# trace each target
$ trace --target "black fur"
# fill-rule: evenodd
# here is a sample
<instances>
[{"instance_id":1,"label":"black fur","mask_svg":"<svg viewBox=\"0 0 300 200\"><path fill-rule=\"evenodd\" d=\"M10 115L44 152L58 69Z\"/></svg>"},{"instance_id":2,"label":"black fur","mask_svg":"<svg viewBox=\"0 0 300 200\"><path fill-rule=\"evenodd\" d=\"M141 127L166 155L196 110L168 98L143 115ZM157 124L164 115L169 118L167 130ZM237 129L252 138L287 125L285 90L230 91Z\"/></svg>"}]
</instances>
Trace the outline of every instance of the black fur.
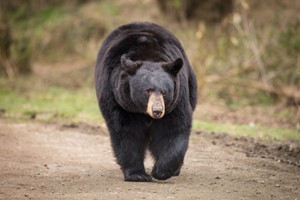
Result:
<instances>
[{"instance_id":1,"label":"black fur","mask_svg":"<svg viewBox=\"0 0 300 200\"><path fill-rule=\"evenodd\" d=\"M179 175L180 171L188 145L192 119L192 113L196 106L197 94L197 85L195 76L191 68L182 46L173 34L158 25L150 23L132 23L120 27L110 33L104 41L98 54L95 76L97 96L100 108L110 133L113 150L118 163L121 167L126 181L151 181L151 177L145 172L144 163L145 152L148 148L156 161L151 174L155 179L164 180ZM164 94L165 107L166 113L161 119L154 119L146 114L145 109L148 99L144 92L150 88L155 92Z\"/></svg>"}]
</instances>

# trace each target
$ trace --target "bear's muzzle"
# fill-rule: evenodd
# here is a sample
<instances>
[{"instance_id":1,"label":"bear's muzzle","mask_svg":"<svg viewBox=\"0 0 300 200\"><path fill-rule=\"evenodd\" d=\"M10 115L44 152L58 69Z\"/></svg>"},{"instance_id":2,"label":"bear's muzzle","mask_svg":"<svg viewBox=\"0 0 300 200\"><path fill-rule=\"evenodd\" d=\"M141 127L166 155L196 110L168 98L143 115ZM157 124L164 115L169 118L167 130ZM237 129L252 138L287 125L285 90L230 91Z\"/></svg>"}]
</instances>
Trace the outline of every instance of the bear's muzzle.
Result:
<instances>
[{"instance_id":1,"label":"bear's muzzle","mask_svg":"<svg viewBox=\"0 0 300 200\"><path fill-rule=\"evenodd\" d=\"M165 113L165 108L163 96L161 93L159 93L154 92L150 94L147 106L147 112L151 117L155 119L159 119L163 117Z\"/></svg>"}]
</instances>

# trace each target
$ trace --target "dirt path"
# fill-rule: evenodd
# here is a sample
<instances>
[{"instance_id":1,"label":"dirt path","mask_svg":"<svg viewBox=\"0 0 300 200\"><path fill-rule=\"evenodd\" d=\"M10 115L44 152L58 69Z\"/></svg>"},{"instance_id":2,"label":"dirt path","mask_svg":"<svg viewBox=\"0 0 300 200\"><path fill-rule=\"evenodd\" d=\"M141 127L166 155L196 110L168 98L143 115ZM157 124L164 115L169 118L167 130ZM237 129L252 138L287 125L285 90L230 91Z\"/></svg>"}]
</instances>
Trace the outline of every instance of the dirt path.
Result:
<instances>
[{"instance_id":1,"label":"dirt path","mask_svg":"<svg viewBox=\"0 0 300 200\"><path fill-rule=\"evenodd\" d=\"M189 148L181 175L163 182L155 181L148 183L134 183L124 182L121 172L115 163L111 150L108 135L103 131L89 127L66 127L58 125L31 123L10 123L0 119L0 199L120 199L124 200L143 199L224 199L232 200L262 199L275 199L300 200L300 171L299 167L269 159L254 157L247 157L243 149L232 145L222 144L217 136L213 138L204 134L192 134ZM147 171L151 170L152 162L149 158L146 163Z\"/></svg>"}]
</instances>

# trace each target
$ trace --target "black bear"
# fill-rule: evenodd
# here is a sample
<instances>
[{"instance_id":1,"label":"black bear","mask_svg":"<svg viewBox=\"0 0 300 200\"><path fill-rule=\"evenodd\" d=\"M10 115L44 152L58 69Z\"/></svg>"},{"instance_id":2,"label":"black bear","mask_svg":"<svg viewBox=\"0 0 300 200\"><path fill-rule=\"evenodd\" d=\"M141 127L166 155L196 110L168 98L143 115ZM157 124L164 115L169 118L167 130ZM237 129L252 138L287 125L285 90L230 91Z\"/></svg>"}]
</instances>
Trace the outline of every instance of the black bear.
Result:
<instances>
[{"instance_id":1,"label":"black bear","mask_svg":"<svg viewBox=\"0 0 300 200\"><path fill-rule=\"evenodd\" d=\"M197 94L197 82L186 55L180 43L174 35L160 26L152 23L135 22L121 26L110 33L103 42L98 54L95 75L96 89L99 106L108 128L115 157L123 172L125 181L152 181L151 176L158 180L165 180L173 176L179 175L188 146L193 112L196 106ZM151 153L155 162L151 175L147 174L144 167L144 158L147 148Z\"/></svg>"}]
</instances>

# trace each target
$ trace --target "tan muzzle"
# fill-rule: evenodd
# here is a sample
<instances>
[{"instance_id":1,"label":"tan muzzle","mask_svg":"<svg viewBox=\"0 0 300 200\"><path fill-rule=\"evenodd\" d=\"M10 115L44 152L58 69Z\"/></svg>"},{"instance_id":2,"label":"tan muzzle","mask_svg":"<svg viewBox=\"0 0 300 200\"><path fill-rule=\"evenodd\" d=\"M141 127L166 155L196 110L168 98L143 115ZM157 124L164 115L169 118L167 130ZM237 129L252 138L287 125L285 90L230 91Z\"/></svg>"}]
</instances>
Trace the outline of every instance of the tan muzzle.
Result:
<instances>
[{"instance_id":1,"label":"tan muzzle","mask_svg":"<svg viewBox=\"0 0 300 200\"><path fill-rule=\"evenodd\" d=\"M165 109L164 100L162 94L153 92L153 93L150 94L147 106L147 112L151 117L155 119L159 119L163 117L165 113Z\"/></svg>"}]
</instances>

